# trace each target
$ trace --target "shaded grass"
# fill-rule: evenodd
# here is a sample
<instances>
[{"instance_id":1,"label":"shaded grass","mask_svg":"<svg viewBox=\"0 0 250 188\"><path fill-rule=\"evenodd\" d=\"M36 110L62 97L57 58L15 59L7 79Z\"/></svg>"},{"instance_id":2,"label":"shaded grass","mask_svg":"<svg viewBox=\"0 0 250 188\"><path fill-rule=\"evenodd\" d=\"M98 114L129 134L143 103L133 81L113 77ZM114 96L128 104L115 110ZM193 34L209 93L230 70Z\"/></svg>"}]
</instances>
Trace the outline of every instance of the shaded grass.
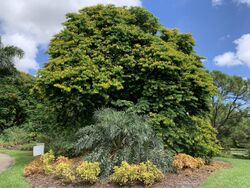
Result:
<instances>
[{"instance_id":1,"label":"shaded grass","mask_svg":"<svg viewBox=\"0 0 250 188\"><path fill-rule=\"evenodd\" d=\"M24 177L23 176L23 169L26 164L33 159L31 152L22 151L8 150L1 150L0 148L0 153L8 154L9 155L15 159L15 163L9 168L5 171L0 174L0 188L30 188L31 186L26 182Z\"/></svg>"},{"instance_id":2,"label":"shaded grass","mask_svg":"<svg viewBox=\"0 0 250 188\"><path fill-rule=\"evenodd\" d=\"M202 188L249 188L250 186L250 180L249 182L250 176L250 160L239 159L221 158L217 158L220 160L231 163L232 164L232 168L228 169L220 170L212 174L203 185Z\"/></svg>"}]
</instances>

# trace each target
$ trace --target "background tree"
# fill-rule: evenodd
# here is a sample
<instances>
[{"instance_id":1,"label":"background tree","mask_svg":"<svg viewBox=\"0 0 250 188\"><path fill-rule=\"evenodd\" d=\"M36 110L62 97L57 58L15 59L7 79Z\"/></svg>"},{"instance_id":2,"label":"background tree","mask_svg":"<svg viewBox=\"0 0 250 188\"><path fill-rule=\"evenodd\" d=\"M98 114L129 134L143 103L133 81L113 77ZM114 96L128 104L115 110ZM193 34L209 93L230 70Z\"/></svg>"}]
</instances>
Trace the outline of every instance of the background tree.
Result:
<instances>
[{"instance_id":1,"label":"background tree","mask_svg":"<svg viewBox=\"0 0 250 188\"><path fill-rule=\"evenodd\" d=\"M17 47L13 46L4 46L0 40L0 133L5 129L15 126L19 126L24 123L28 116L28 109L30 102L29 90L31 87L33 81L33 77L27 74L17 71L14 65L14 58L17 57L21 58L24 54L23 50Z\"/></svg>"},{"instance_id":2,"label":"background tree","mask_svg":"<svg viewBox=\"0 0 250 188\"><path fill-rule=\"evenodd\" d=\"M28 112L33 100L30 96L29 94L29 90L31 87L33 79L33 77L24 73L16 72L16 74L15 75L0 77L0 133L5 129L15 126L19 126L21 125L27 120L29 112Z\"/></svg>"},{"instance_id":3,"label":"background tree","mask_svg":"<svg viewBox=\"0 0 250 188\"><path fill-rule=\"evenodd\" d=\"M218 71L212 71L211 74L214 80L214 84L217 86L217 91L216 95L212 97L213 106L212 119L211 119L213 127L217 129L219 133L217 138L220 138L227 135L231 124L231 126L239 124L242 120L242 118L250 118L249 110L250 98L250 80L246 80L241 77L235 76L230 76Z\"/></svg>"},{"instance_id":4,"label":"background tree","mask_svg":"<svg viewBox=\"0 0 250 188\"><path fill-rule=\"evenodd\" d=\"M1 36L0 39L0 74L1 76L6 75L12 74L12 73L16 72L16 70L13 62L15 57L17 57L22 58L24 54L23 50L17 47L13 46L4 46L1 40Z\"/></svg>"},{"instance_id":5,"label":"background tree","mask_svg":"<svg viewBox=\"0 0 250 188\"><path fill-rule=\"evenodd\" d=\"M51 104L50 108L57 114L57 121L59 125L72 128L87 125L86 119L91 119L95 109L105 106L111 107L119 110L126 109L148 116L155 129L164 140L168 147L178 152L184 152L199 155L213 154L217 148L215 143L216 137L215 131L210 125L206 123L210 112L211 98L214 88L211 76L205 71L200 57L193 51L194 41L191 34L181 34L176 29L172 30L163 27L153 15L145 9L137 7L119 7L99 5L82 9L77 13L67 14L67 20L64 24L64 29L52 38L48 52L50 56L49 62L45 64L44 68L38 72L38 78L33 91ZM207 144L198 144L196 140L204 140Z\"/></svg>"}]
</instances>

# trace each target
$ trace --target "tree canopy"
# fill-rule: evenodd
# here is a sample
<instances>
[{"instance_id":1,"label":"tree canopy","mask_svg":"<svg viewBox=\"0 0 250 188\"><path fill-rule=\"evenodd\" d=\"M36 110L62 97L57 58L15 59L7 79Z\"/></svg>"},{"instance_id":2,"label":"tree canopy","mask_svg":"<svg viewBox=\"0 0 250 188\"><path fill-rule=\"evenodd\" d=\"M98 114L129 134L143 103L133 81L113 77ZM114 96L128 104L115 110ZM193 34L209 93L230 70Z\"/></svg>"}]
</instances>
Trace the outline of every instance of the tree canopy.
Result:
<instances>
[{"instance_id":1,"label":"tree canopy","mask_svg":"<svg viewBox=\"0 0 250 188\"><path fill-rule=\"evenodd\" d=\"M211 105L211 98L214 88L211 76L204 68L201 59L193 49L194 41L191 34L182 34L176 29L168 29L161 25L156 17L142 7L120 7L99 5L85 8L76 13L67 14L67 19L62 30L52 38L48 51L50 56L49 61L38 73L37 81L32 91L40 97L51 102L51 109L57 113L57 121L64 126L84 126L85 120L93 115L94 110L104 106L120 109L128 109L149 117L154 127L166 142L167 146L179 152L184 152L188 153L199 150L199 155L212 153L216 150L214 129L208 123L198 124L207 120ZM197 144L197 140L204 140L203 144Z\"/></svg>"},{"instance_id":2,"label":"tree canopy","mask_svg":"<svg viewBox=\"0 0 250 188\"><path fill-rule=\"evenodd\" d=\"M219 137L226 133L227 129L226 128L226 124L233 121L240 122L243 117L250 117L248 108L250 104L250 80L246 80L241 77L237 76L230 76L223 73L219 71L213 71L211 74L214 80L214 84L215 84L217 88L217 92L213 97L213 103L212 123L213 127L219 130Z\"/></svg>"},{"instance_id":3,"label":"tree canopy","mask_svg":"<svg viewBox=\"0 0 250 188\"><path fill-rule=\"evenodd\" d=\"M17 57L22 58L24 54L23 50L15 46L5 46L2 44L1 37L0 38L0 74L1 76L6 75L12 74L12 73L16 72L16 70L13 62L15 57Z\"/></svg>"},{"instance_id":4,"label":"tree canopy","mask_svg":"<svg viewBox=\"0 0 250 188\"><path fill-rule=\"evenodd\" d=\"M212 98L212 104L213 104L211 120L213 127L218 130L218 138L221 142L223 146L227 148L232 147L249 147L250 133L250 106L250 81L238 76L233 76L227 75L219 71L212 71L211 74L213 78L215 84L217 88L217 92Z\"/></svg>"}]
</instances>

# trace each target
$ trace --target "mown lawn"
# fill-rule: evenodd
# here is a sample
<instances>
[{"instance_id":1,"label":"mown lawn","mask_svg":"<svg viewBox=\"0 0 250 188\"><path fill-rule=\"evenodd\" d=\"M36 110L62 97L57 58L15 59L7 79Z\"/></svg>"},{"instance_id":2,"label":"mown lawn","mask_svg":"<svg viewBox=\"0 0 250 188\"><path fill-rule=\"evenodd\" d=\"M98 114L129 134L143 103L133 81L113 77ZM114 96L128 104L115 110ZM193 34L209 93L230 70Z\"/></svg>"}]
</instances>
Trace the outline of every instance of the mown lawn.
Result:
<instances>
[{"instance_id":1,"label":"mown lawn","mask_svg":"<svg viewBox=\"0 0 250 188\"><path fill-rule=\"evenodd\" d=\"M15 164L11 167L5 171L0 174L0 188L29 188L31 187L25 180L23 176L23 169L26 164L33 159L31 152L20 151L8 150L1 150L0 148L0 153L8 154L9 155L15 159Z\"/></svg>"},{"instance_id":2,"label":"mown lawn","mask_svg":"<svg viewBox=\"0 0 250 188\"><path fill-rule=\"evenodd\" d=\"M228 169L221 170L214 173L213 173L203 185L202 188L250 188L250 160L237 159L223 158L219 158L217 159L222 160L228 162L232 164L232 168Z\"/></svg>"}]
</instances>

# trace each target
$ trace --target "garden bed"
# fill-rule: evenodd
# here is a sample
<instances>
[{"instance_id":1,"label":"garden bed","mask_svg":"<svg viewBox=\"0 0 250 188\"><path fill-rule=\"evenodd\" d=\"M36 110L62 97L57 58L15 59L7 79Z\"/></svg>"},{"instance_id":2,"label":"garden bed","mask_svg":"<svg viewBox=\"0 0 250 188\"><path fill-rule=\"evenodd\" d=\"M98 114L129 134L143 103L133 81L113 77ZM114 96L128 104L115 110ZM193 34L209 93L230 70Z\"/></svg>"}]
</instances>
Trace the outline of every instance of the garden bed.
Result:
<instances>
[{"instance_id":1,"label":"garden bed","mask_svg":"<svg viewBox=\"0 0 250 188\"><path fill-rule=\"evenodd\" d=\"M200 168L201 169L196 169L192 170L188 169L181 171L176 174L167 174L162 182L157 183L151 186L151 187L158 188L162 187L167 188L173 188L171 187L178 188L184 187L187 188L195 188L200 187L200 186L207 178L210 174L217 170L222 169L229 168L232 166L228 163L227 163L220 161L214 161L211 165L207 165ZM79 187L87 187L96 188L109 187L111 188L120 187L120 186L113 184L107 182L107 181L103 180L102 182L98 182L92 185L90 184L66 184L64 183L59 179L51 175L38 174L34 174L28 177L27 176L27 180L33 187L38 188L43 188L48 187L59 188L63 187L68 188ZM134 185L133 187L135 188L144 187L143 185Z\"/></svg>"}]
</instances>

